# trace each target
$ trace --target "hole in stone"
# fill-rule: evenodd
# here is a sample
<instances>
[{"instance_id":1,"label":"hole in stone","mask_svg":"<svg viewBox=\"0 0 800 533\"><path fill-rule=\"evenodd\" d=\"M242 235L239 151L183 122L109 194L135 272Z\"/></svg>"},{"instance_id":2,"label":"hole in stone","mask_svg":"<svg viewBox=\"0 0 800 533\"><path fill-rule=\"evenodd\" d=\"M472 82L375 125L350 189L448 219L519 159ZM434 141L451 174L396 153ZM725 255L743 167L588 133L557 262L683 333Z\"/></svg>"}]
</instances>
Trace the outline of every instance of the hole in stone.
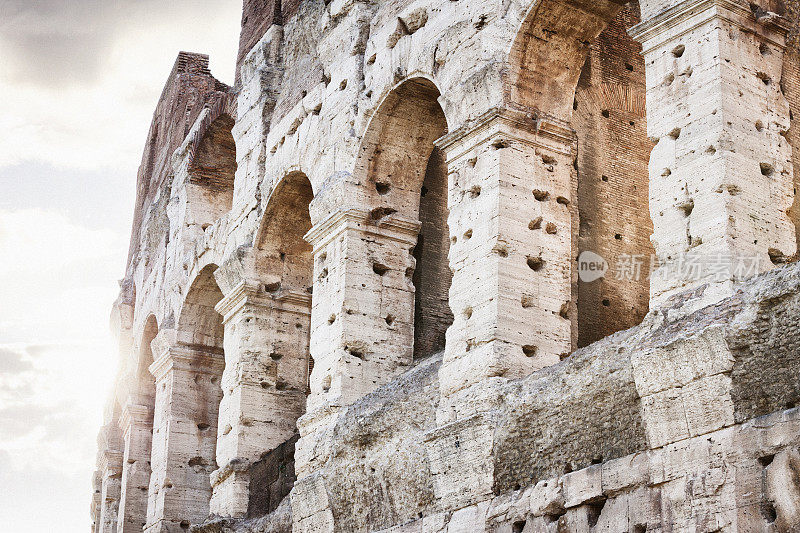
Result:
<instances>
[{"instance_id":1,"label":"hole in stone","mask_svg":"<svg viewBox=\"0 0 800 533\"><path fill-rule=\"evenodd\" d=\"M451 238L451 242L452 244L456 244L457 242L457 238L456 236L452 236Z\"/></svg>"},{"instance_id":2,"label":"hole in stone","mask_svg":"<svg viewBox=\"0 0 800 533\"><path fill-rule=\"evenodd\" d=\"M268 389L270 386L269 382L263 381L259 383L262 389Z\"/></svg>"},{"instance_id":3,"label":"hole in stone","mask_svg":"<svg viewBox=\"0 0 800 533\"><path fill-rule=\"evenodd\" d=\"M363 359L364 355L364 350L359 346L354 345L350 344L346 344L344 348L349 354L359 359Z\"/></svg>"},{"instance_id":4,"label":"hole in stone","mask_svg":"<svg viewBox=\"0 0 800 533\"><path fill-rule=\"evenodd\" d=\"M640 524L636 524L633 529L633 533L646 533L646 525Z\"/></svg>"},{"instance_id":5,"label":"hole in stone","mask_svg":"<svg viewBox=\"0 0 800 533\"><path fill-rule=\"evenodd\" d=\"M370 211L370 218L373 220L379 220L396 212L396 209L385 207L380 207L374 209Z\"/></svg>"},{"instance_id":6,"label":"hole in stone","mask_svg":"<svg viewBox=\"0 0 800 533\"><path fill-rule=\"evenodd\" d=\"M761 174L768 177L773 175L774 173L774 168L771 164L767 163L761 163L760 166Z\"/></svg>"},{"instance_id":7,"label":"hole in stone","mask_svg":"<svg viewBox=\"0 0 800 533\"><path fill-rule=\"evenodd\" d=\"M387 183L383 182L376 182L376 186L375 184L376 189L379 194L383 195L387 194L390 190L391 189L391 185Z\"/></svg>"},{"instance_id":8,"label":"hole in stone","mask_svg":"<svg viewBox=\"0 0 800 533\"><path fill-rule=\"evenodd\" d=\"M602 109L601 114L604 118L610 118L610 111L608 110L603 110Z\"/></svg>"},{"instance_id":9,"label":"hole in stone","mask_svg":"<svg viewBox=\"0 0 800 533\"><path fill-rule=\"evenodd\" d=\"M471 307L466 307L463 312L463 316L467 319L470 319L473 313L473 308Z\"/></svg>"},{"instance_id":10,"label":"hole in stone","mask_svg":"<svg viewBox=\"0 0 800 533\"><path fill-rule=\"evenodd\" d=\"M675 128L667 135L674 140L677 140L680 136L681 132L681 128Z\"/></svg>"},{"instance_id":11,"label":"hole in stone","mask_svg":"<svg viewBox=\"0 0 800 533\"><path fill-rule=\"evenodd\" d=\"M757 120L755 123L756 130L759 132L763 131L764 125L763 127L763 123L761 120Z\"/></svg>"},{"instance_id":12,"label":"hole in stone","mask_svg":"<svg viewBox=\"0 0 800 533\"><path fill-rule=\"evenodd\" d=\"M550 222L548 223L547 223L545 228L545 232L549 234L556 234L557 232L557 227L554 223Z\"/></svg>"},{"instance_id":13,"label":"hole in stone","mask_svg":"<svg viewBox=\"0 0 800 533\"><path fill-rule=\"evenodd\" d=\"M694 203L692 199L688 200L677 207L683 212L683 213L685 217L689 217L690 216L692 212L694 207Z\"/></svg>"},{"instance_id":14,"label":"hole in stone","mask_svg":"<svg viewBox=\"0 0 800 533\"><path fill-rule=\"evenodd\" d=\"M383 276L389 269L388 267L382 264L378 263L373 263L372 268L375 273L381 276Z\"/></svg>"},{"instance_id":15,"label":"hole in stone","mask_svg":"<svg viewBox=\"0 0 800 533\"><path fill-rule=\"evenodd\" d=\"M210 425L206 423L198 423L197 426L198 430L203 431L205 431L209 429L210 427Z\"/></svg>"},{"instance_id":16,"label":"hole in stone","mask_svg":"<svg viewBox=\"0 0 800 533\"><path fill-rule=\"evenodd\" d=\"M544 515L545 521L550 524L556 523L566 514L566 510L561 509L556 512L550 513Z\"/></svg>"},{"instance_id":17,"label":"hole in stone","mask_svg":"<svg viewBox=\"0 0 800 533\"><path fill-rule=\"evenodd\" d=\"M326 278L328 274L328 270L327 268L323 268L321 272L320 271L319 279L321 279L321 280Z\"/></svg>"},{"instance_id":18,"label":"hole in stone","mask_svg":"<svg viewBox=\"0 0 800 533\"><path fill-rule=\"evenodd\" d=\"M190 525L189 521L185 520L184 520L180 522L180 527L183 529L187 529L191 526Z\"/></svg>"},{"instance_id":19,"label":"hole in stone","mask_svg":"<svg viewBox=\"0 0 800 533\"><path fill-rule=\"evenodd\" d=\"M503 149L508 147L509 146L509 142L507 140L501 139L492 143L492 147L495 149Z\"/></svg>"},{"instance_id":20,"label":"hole in stone","mask_svg":"<svg viewBox=\"0 0 800 533\"><path fill-rule=\"evenodd\" d=\"M532 191L534 198L538 201L544 201L548 199L549 197L549 193L545 191L539 190L538 189Z\"/></svg>"},{"instance_id":21,"label":"hole in stone","mask_svg":"<svg viewBox=\"0 0 800 533\"><path fill-rule=\"evenodd\" d=\"M544 262L541 257L533 256L527 256L527 263L528 267L534 271L539 271L543 268Z\"/></svg>"},{"instance_id":22,"label":"hole in stone","mask_svg":"<svg viewBox=\"0 0 800 533\"><path fill-rule=\"evenodd\" d=\"M330 376L326 376L323 380L322 385L322 391L326 393L330 390L331 386L331 378Z\"/></svg>"},{"instance_id":23,"label":"hole in stone","mask_svg":"<svg viewBox=\"0 0 800 533\"><path fill-rule=\"evenodd\" d=\"M715 154L717 150L716 149L714 146L708 146L705 152L711 155Z\"/></svg>"},{"instance_id":24,"label":"hole in stone","mask_svg":"<svg viewBox=\"0 0 800 533\"><path fill-rule=\"evenodd\" d=\"M508 249L506 245L501 243L499 243L493 248L493 252L503 258L508 257Z\"/></svg>"},{"instance_id":25,"label":"hole in stone","mask_svg":"<svg viewBox=\"0 0 800 533\"><path fill-rule=\"evenodd\" d=\"M465 240L469 240L472 237L473 231L470 229L464 233L464 238Z\"/></svg>"},{"instance_id":26,"label":"hole in stone","mask_svg":"<svg viewBox=\"0 0 800 533\"><path fill-rule=\"evenodd\" d=\"M763 467L767 467L768 466L773 462L774 458L774 454L770 454L770 455L763 456L758 458L758 460L759 464Z\"/></svg>"},{"instance_id":27,"label":"hole in stone","mask_svg":"<svg viewBox=\"0 0 800 533\"><path fill-rule=\"evenodd\" d=\"M667 177L671 175L671 169L667 168L666 168L662 170L661 176L663 177Z\"/></svg>"},{"instance_id":28,"label":"hole in stone","mask_svg":"<svg viewBox=\"0 0 800 533\"><path fill-rule=\"evenodd\" d=\"M468 159L468 165L472 168L474 168L476 166L478 158L477 157L473 157Z\"/></svg>"},{"instance_id":29,"label":"hole in stone","mask_svg":"<svg viewBox=\"0 0 800 533\"><path fill-rule=\"evenodd\" d=\"M622 240L622 238L621 234L615 234L614 238L617 240Z\"/></svg>"},{"instance_id":30,"label":"hole in stone","mask_svg":"<svg viewBox=\"0 0 800 533\"><path fill-rule=\"evenodd\" d=\"M603 299L602 301L602 305L605 307L609 307L610 305L610 300L606 299Z\"/></svg>"},{"instance_id":31,"label":"hole in stone","mask_svg":"<svg viewBox=\"0 0 800 533\"><path fill-rule=\"evenodd\" d=\"M280 288L282 283L278 282L273 282L275 283L271 283L265 284L264 288L266 292L268 292L272 293L277 292Z\"/></svg>"},{"instance_id":32,"label":"hole in stone","mask_svg":"<svg viewBox=\"0 0 800 533\"><path fill-rule=\"evenodd\" d=\"M769 47L766 43L761 43L759 47L759 50L762 56L771 55L771 51Z\"/></svg>"},{"instance_id":33,"label":"hole in stone","mask_svg":"<svg viewBox=\"0 0 800 533\"><path fill-rule=\"evenodd\" d=\"M531 357L535 356L538 350L537 346L531 345L524 345L523 347L522 345L522 350L525 356L527 357Z\"/></svg>"},{"instance_id":34,"label":"hole in stone","mask_svg":"<svg viewBox=\"0 0 800 533\"><path fill-rule=\"evenodd\" d=\"M422 186L421 191L421 197L425 197L426 196L428 192L428 188L424 186Z\"/></svg>"},{"instance_id":35,"label":"hole in stone","mask_svg":"<svg viewBox=\"0 0 800 533\"><path fill-rule=\"evenodd\" d=\"M469 194L472 199L477 198L481 193L481 187L476 185L472 186L469 190Z\"/></svg>"},{"instance_id":36,"label":"hole in stone","mask_svg":"<svg viewBox=\"0 0 800 533\"><path fill-rule=\"evenodd\" d=\"M633 65L629 63L625 63L625 69L632 72L634 70L634 66Z\"/></svg>"},{"instance_id":37,"label":"hole in stone","mask_svg":"<svg viewBox=\"0 0 800 533\"><path fill-rule=\"evenodd\" d=\"M757 72L756 76L766 85L770 85L771 81L771 79L766 73L762 72Z\"/></svg>"},{"instance_id":38,"label":"hole in stone","mask_svg":"<svg viewBox=\"0 0 800 533\"><path fill-rule=\"evenodd\" d=\"M672 51L673 56L677 58L681 57L684 53L686 48L685 45L680 45L676 46Z\"/></svg>"},{"instance_id":39,"label":"hole in stone","mask_svg":"<svg viewBox=\"0 0 800 533\"><path fill-rule=\"evenodd\" d=\"M609 180L608 176L604 175L602 175L601 180L604 182L608 182Z\"/></svg>"},{"instance_id":40,"label":"hole in stone","mask_svg":"<svg viewBox=\"0 0 800 533\"><path fill-rule=\"evenodd\" d=\"M558 197L557 198L557 203L565 206L569 206L570 204L570 202L566 197L560 196Z\"/></svg>"},{"instance_id":41,"label":"hole in stone","mask_svg":"<svg viewBox=\"0 0 800 533\"><path fill-rule=\"evenodd\" d=\"M547 154L540 154L543 163L547 165L556 165L557 163L557 159Z\"/></svg>"},{"instance_id":42,"label":"hole in stone","mask_svg":"<svg viewBox=\"0 0 800 533\"><path fill-rule=\"evenodd\" d=\"M373 54L368 58L367 63L369 65L371 65L375 63L376 59L376 54Z\"/></svg>"},{"instance_id":43,"label":"hole in stone","mask_svg":"<svg viewBox=\"0 0 800 533\"><path fill-rule=\"evenodd\" d=\"M561 307L559 311L559 316L560 316L565 319L569 319L569 302L565 302Z\"/></svg>"},{"instance_id":44,"label":"hole in stone","mask_svg":"<svg viewBox=\"0 0 800 533\"><path fill-rule=\"evenodd\" d=\"M512 533L521 533L523 532L527 522L525 521L517 521L512 524Z\"/></svg>"},{"instance_id":45,"label":"hole in stone","mask_svg":"<svg viewBox=\"0 0 800 533\"><path fill-rule=\"evenodd\" d=\"M529 308L534 306L535 302L534 297L532 296L523 294L521 298L521 304L523 308Z\"/></svg>"},{"instance_id":46,"label":"hole in stone","mask_svg":"<svg viewBox=\"0 0 800 533\"><path fill-rule=\"evenodd\" d=\"M787 402L786 405L786 409L794 409L796 406L795 402Z\"/></svg>"},{"instance_id":47,"label":"hole in stone","mask_svg":"<svg viewBox=\"0 0 800 533\"><path fill-rule=\"evenodd\" d=\"M770 524L774 523L776 521L777 517L776 509L772 503L768 501L764 501L761 505L761 513L766 522Z\"/></svg>"},{"instance_id":48,"label":"hole in stone","mask_svg":"<svg viewBox=\"0 0 800 533\"><path fill-rule=\"evenodd\" d=\"M331 314L328 320L328 324L333 324L336 320L336 314Z\"/></svg>"},{"instance_id":49,"label":"hole in stone","mask_svg":"<svg viewBox=\"0 0 800 533\"><path fill-rule=\"evenodd\" d=\"M343 79L340 84L339 87L340 90L343 90L347 87L348 81L347 79Z\"/></svg>"},{"instance_id":50,"label":"hole in stone","mask_svg":"<svg viewBox=\"0 0 800 533\"><path fill-rule=\"evenodd\" d=\"M588 504L587 514L587 518L588 524L590 528L596 526L602 513L604 507L606 502L605 498L598 501Z\"/></svg>"},{"instance_id":51,"label":"hole in stone","mask_svg":"<svg viewBox=\"0 0 800 533\"><path fill-rule=\"evenodd\" d=\"M542 221L542 217L537 217L537 218L531 221L528 226L529 230L533 230L540 229L541 227Z\"/></svg>"},{"instance_id":52,"label":"hole in stone","mask_svg":"<svg viewBox=\"0 0 800 533\"><path fill-rule=\"evenodd\" d=\"M594 465L602 464L603 460L602 461L602 457L596 457L591 460L591 464Z\"/></svg>"},{"instance_id":53,"label":"hole in stone","mask_svg":"<svg viewBox=\"0 0 800 533\"><path fill-rule=\"evenodd\" d=\"M564 468L564 474L568 474L573 472L575 470L570 462L566 462Z\"/></svg>"},{"instance_id":54,"label":"hole in stone","mask_svg":"<svg viewBox=\"0 0 800 533\"><path fill-rule=\"evenodd\" d=\"M283 356L283 354L277 352L274 352L270 353L270 358L274 361L279 361ZM335 315L332 316L335 318Z\"/></svg>"},{"instance_id":55,"label":"hole in stone","mask_svg":"<svg viewBox=\"0 0 800 533\"><path fill-rule=\"evenodd\" d=\"M200 456L197 456L192 458L188 461L188 465L193 467L196 466L206 466L207 464L205 460Z\"/></svg>"},{"instance_id":56,"label":"hole in stone","mask_svg":"<svg viewBox=\"0 0 800 533\"><path fill-rule=\"evenodd\" d=\"M671 72L670 71L665 78L664 83L666 85L670 85L674 82L675 78L675 74Z\"/></svg>"},{"instance_id":57,"label":"hole in stone","mask_svg":"<svg viewBox=\"0 0 800 533\"><path fill-rule=\"evenodd\" d=\"M788 262L787 257L779 250L775 248L768 248L768 254L772 263L775 265L784 264Z\"/></svg>"},{"instance_id":58,"label":"hole in stone","mask_svg":"<svg viewBox=\"0 0 800 533\"><path fill-rule=\"evenodd\" d=\"M394 322L395 321L395 317L394 316L390 314L385 317L385 321L387 325L391 326Z\"/></svg>"}]
</instances>

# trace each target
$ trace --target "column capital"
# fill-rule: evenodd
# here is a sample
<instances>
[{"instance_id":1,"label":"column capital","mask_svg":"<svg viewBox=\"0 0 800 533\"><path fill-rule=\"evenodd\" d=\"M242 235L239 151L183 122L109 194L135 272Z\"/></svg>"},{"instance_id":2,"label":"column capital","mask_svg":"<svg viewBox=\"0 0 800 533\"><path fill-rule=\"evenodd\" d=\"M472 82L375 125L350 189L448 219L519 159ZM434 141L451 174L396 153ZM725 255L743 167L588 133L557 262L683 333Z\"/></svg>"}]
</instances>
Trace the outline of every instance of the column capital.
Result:
<instances>
[{"instance_id":1,"label":"column capital","mask_svg":"<svg viewBox=\"0 0 800 533\"><path fill-rule=\"evenodd\" d=\"M120 416L120 424L123 434L127 432L134 425L152 425L152 409L142 402L143 398L131 398L125 405Z\"/></svg>"},{"instance_id":2,"label":"column capital","mask_svg":"<svg viewBox=\"0 0 800 533\"><path fill-rule=\"evenodd\" d=\"M180 370L219 375L225 367L223 348L204 346L195 346L175 341L174 344L159 343L160 350L155 360L148 369L157 381L165 376L172 370ZM159 340L161 333L155 339Z\"/></svg>"},{"instance_id":3,"label":"column capital","mask_svg":"<svg viewBox=\"0 0 800 533\"><path fill-rule=\"evenodd\" d=\"M216 311L223 316L223 322L226 323L241 311L256 308L273 309L307 315L310 313L311 301L311 294L305 291L293 289L284 289L262 284L255 280L245 279L235 286L215 307Z\"/></svg>"},{"instance_id":4,"label":"column capital","mask_svg":"<svg viewBox=\"0 0 800 533\"><path fill-rule=\"evenodd\" d=\"M493 107L475 119L464 124L435 141L436 146L448 153L448 159L453 160L465 155L475 146L499 136L506 140L518 142L568 155L572 154L577 139L576 134L569 124L557 118L543 115L530 109L507 107Z\"/></svg>"},{"instance_id":5,"label":"column capital","mask_svg":"<svg viewBox=\"0 0 800 533\"><path fill-rule=\"evenodd\" d=\"M399 242L405 245L412 246L416 245L421 223L394 213L388 213L368 210L356 207L341 207L330 214L308 232L303 238L313 246L315 251L325 246L343 232L353 230Z\"/></svg>"},{"instance_id":6,"label":"column capital","mask_svg":"<svg viewBox=\"0 0 800 533\"><path fill-rule=\"evenodd\" d=\"M678 38L711 20L721 19L750 31L756 31L760 25L763 30L758 32L768 41L781 48L785 47L785 38L791 27L790 22L783 17L771 12L759 16L754 14L748 3L743 0L684 0L679 3L646 20L630 28L628 32L631 37L643 45L643 54L647 53L660 44Z\"/></svg>"}]
</instances>

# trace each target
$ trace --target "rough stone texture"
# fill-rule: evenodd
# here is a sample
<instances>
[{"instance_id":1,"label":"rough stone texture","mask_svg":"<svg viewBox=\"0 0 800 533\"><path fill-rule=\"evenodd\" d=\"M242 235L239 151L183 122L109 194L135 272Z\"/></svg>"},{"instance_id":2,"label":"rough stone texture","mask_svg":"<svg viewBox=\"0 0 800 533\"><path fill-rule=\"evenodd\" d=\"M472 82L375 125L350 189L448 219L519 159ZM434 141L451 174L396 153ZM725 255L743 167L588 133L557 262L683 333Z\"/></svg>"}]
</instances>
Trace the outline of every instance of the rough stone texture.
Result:
<instances>
[{"instance_id":1,"label":"rough stone texture","mask_svg":"<svg viewBox=\"0 0 800 533\"><path fill-rule=\"evenodd\" d=\"M137 183L137 204L128 265L111 318L122 360L100 438L91 509L94 531L261 531L521 532L792 531L800 530L797 429L800 267L792 263L797 240L792 213L797 109L797 6L778 0L642 0L640 6L615 0L515 0L245 1L235 88L225 87L210 74L206 57L181 52L156 110ZM612 263L622 255L648 255L652 248L662 261L688 254L702 261L759 257L763 263L743 277L661 269L651 278L579 281L578 252L591 249Z\"/></svg>"}]
</instances>

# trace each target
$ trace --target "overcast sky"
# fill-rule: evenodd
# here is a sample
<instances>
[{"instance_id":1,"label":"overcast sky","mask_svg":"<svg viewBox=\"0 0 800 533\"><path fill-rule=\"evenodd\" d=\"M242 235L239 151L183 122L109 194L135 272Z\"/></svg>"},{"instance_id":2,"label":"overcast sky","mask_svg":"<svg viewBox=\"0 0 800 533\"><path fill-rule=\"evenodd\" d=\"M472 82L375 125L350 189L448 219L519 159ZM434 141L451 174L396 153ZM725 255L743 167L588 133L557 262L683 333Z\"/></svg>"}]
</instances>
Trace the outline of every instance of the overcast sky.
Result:
<instances>
[{"instance_id":1,"label":"overcast sky","mask_svg":"<svg viewBox=\"0 0 800 533\"><path fill-rule=\"evenodd\" d=\"M109 313L124 271L134 200L135 178L152 112L179 50L210 53L212 72L223 81L232 84L242 0L0 0L0 96L4 108L0 114L0 514L16 533L85 532L89 529L90 482L95 460L95 437L101 423L104 400L118 362L108 330Z\"/></svg>"}]
</instances>

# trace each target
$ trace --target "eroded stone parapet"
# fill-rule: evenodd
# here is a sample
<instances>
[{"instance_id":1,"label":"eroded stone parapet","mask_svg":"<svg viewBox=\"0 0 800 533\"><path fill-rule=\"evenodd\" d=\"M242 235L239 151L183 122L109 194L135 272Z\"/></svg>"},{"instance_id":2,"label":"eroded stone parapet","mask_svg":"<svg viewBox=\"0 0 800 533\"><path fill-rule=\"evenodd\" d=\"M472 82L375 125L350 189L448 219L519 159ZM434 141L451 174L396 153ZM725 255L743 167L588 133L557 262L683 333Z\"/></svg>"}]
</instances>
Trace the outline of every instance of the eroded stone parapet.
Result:
<instances>
[{"instance_id":1,"label":"eroded stone parapet","mask_svg":"<svg viewBox=\"0 0 800 533\"><path fill-rule=\"evenodd\" d=\"M145 529L148 533L168 533L183 531L192 523L202 522L208 515L211 490L209 475L216 467L215 457L218 411L221 396L220 381L224 364L222 351L214 348L189 345L177 342L175 332L170 330L161 330L153 342L155 361L149 368L156 380L156 394L151 466L152 470L149 491L147 525Z\"/></svg>"},{"instance_id":2,"label":"eroded stone parapet","mask_svg":"<svg viewBox=\"0 0 800 533\"><path fill-rule=\"evenodd\" d=\"M124 407L120 419L124 443L124 455L122 467L121 489L119 510L118 533L137 533L141 532L146 523L149 484L151 471L151 450L153 411L148 398L134 398Z\"/></svg>"},{"instance_id":3,"label":"eroded stone parapet","mask_svg":"<svg viewBox=\"0 0 800 533\"><path fill-rule=\"evenodd\" d=\"M311 295L305 291L278 289L270 291L262 284L242 280L216 307L224 317L226 365L222 380L223 398L220 406L217 448L217 464L221 467L212 476L214 495L211 501L211 512L222 516L247 517L250 494L250 465L296 435L296 420L303 414L308 386L308 336L310 316Z\"/></svg>"},{"instance_id":4,"label":"eroded stone parapet","mask_svg":"<svg viewBox=\"0 0 800 533\"><path fill-rule=\"evenodd\" d=\"M447 332L447 344L441 378L442 396L448 396L490 377L517 378L557 362L572 350L575 311L572 299L573 279L572 258L574 245L571 227L575 216L574 133L566 124L512 109L492 109L474 123L448 134L437 142L446 154L449 171L449 191L450 267L454 273L449 302L456 320ZM548 224L559 231L543 231Z\"/></svg>"},{"instance_id":5,"label":"eroded stone parapet","mask_svg":"<svg viewBox=\"0 0 800 533\"><path fill-rule=\"evenodd\" d=\"M650 158L650 210L654 225L653 241L660 266L651 278L651 308L661 305L670 297L684 290L698 289L690 299L689 311L731 295L739 282L788 260L796 254L795 229L787 213L794 202L792 149L785 136L790 125L788 104L780 85L787 27L776 14L754 12L743 0L685 0L681 2L662 2L664 10L656 13L646 1L644 21L630 32L642 44L646 64L648 133L657 143Z\"/></svg>"}]
</instances>

